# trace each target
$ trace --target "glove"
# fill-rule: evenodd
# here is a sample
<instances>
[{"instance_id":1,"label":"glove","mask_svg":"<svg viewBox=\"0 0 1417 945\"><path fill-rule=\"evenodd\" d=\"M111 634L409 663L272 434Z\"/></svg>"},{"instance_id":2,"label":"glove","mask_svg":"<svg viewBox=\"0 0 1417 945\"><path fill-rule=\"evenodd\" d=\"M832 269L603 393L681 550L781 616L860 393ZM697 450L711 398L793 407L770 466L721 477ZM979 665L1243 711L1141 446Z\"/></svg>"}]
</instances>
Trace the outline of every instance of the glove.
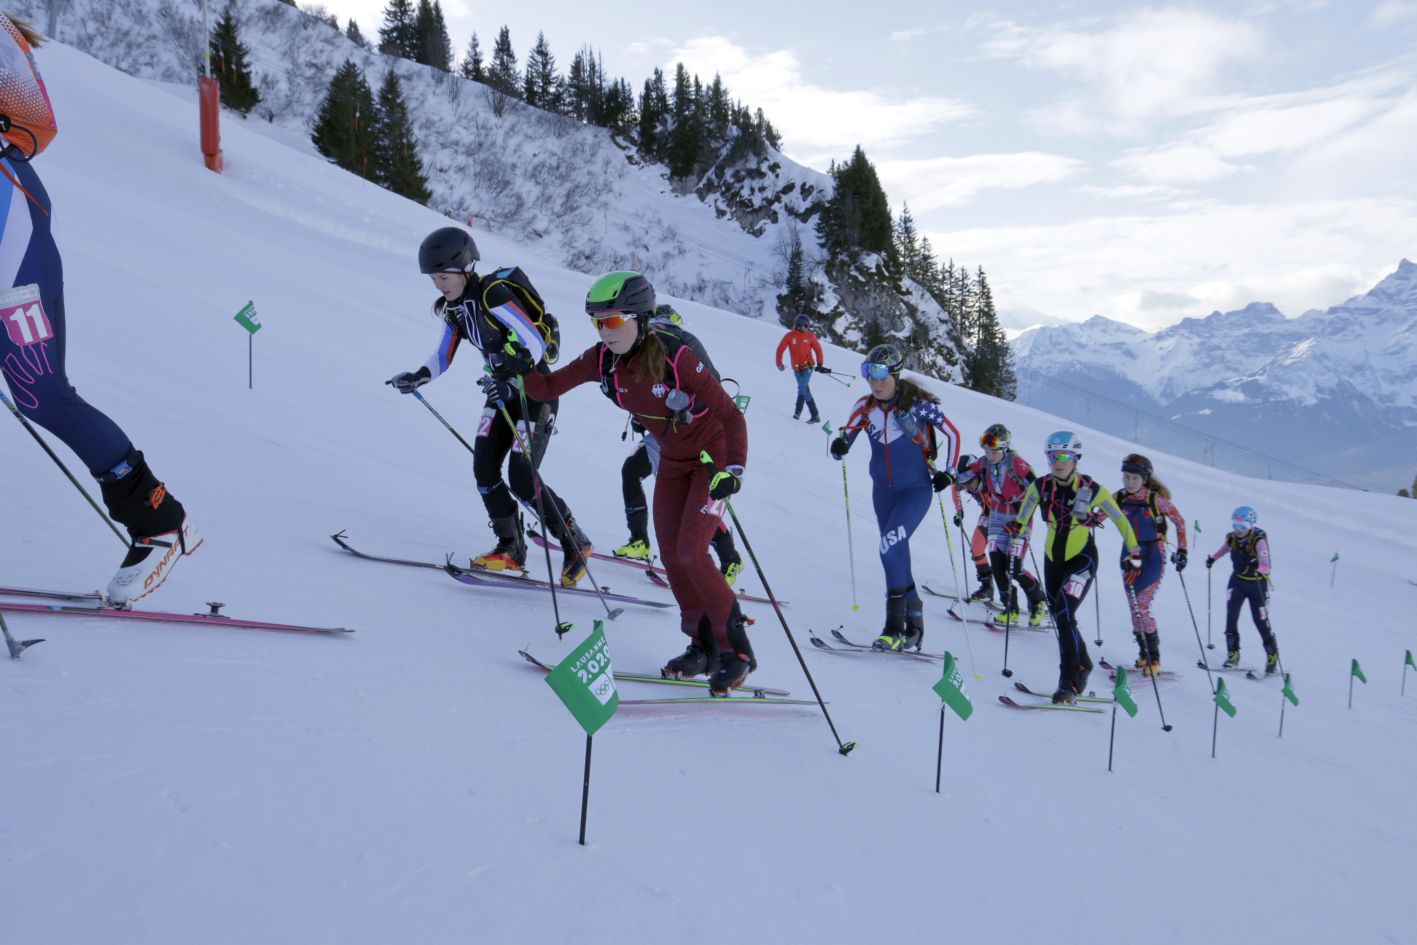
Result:
<instances>
[{"instance_id":1,"label":"glove","mask_svg":"<svg viewBox=\"0 0 1417 945\"><path fill-rule=\"evenodd\" d=\"M1207 570L1213 569L1214 559L1208 555L1205 560L1205 566Z\"/></svg>"},{"instance_id":2,"label":"glove","mask_svg":"<svg viewBox=\"0 0 1417 945\"><path fill-rule=\"evenodd\" d=\"M392 385L400 394L408 394L427 383L431 380L431 373L426 365L413 372L403 372L386 381L386 385Z\"/></svg>"},{"instance_id":3,"label":"glove","mask_svg":"<svg viewBox=\"0 0 1417 945\"><path fill-rule=\"evenodd\" d=\"M1022 533L1023 525L1016 520L1011 520L1003 524L1003 530L1011 537L1016 537Z\"/></svg>"},{"instance_id":4,"label":"glove","mask_svg":"<svg viewBox=\"0 0 1417 945\"><path fill-rule=\"evenodd\" d=\"M814 369L816 373L827 374L831 373L830 369L824 365L817 365Z\"/></svg>"},{"instance_id":5,"label":"glove","mask_svg":"<svg viewBox=\"0 0 1417 945\"><path fill-rule=\"evenodd\" d=\"M646 429L642 423L640 423L638 419L632 419L630 425L632 432L642 435L646 433Z\"/></svg>"},{"instance_id":6,"label":"glove","mask_svg":"<svg viewBox=\"0 0 1417 945\"><path fill-rule=\"evenodd\" d=\"M743 466L731 466L724 470L716 473L710 481L710 497L715 500L725 500L740 491Z\"/></svg>"},{"instance_id":7,"label":"glove","mask_svg":"<svg viewBox=\"0 0 1417 945\"><path fill-rule=\"evenodd\" d=\"M779 363L777 366L777 368L780 372L785 370L785 366Z\"/></svg>"},{"instance_id":8,"label":"glove","mask_svg":"<svg viewBox=\"0 0 1417 945\"><path fill-rule=\"evenodd\" d=\"M1123 563L1123 567L1124 573L1123 578L1126 584L1134 584L1138 577L1142 566L1142 557L1139 549L1129 552Z\"/></svg>"},{"instance_id":9,"label":"glove","mask_svg":"<svg viewBox=\"0 0 1417 945\"><path fill-rule=\"evenodd\" d=\"M838 435L831 442L829 448L832 457L838 460L842 460L849 450L851 444L846 437Z\"/></svg>"},{"instance_id":10,"label":"glove","mask_svg":"<svg viewBox=\"0 0 1417 945\"><path fill-rule=\"evenodd\" d=\"M931 481L933 490L937 493L941 492L950 487L954 481L954 477L949 471L943 470L938 470L932 474Z\"/></svg>"},{"instance_id":11,"label":"glove","mask_svg":"<svg viewBox=\"0 0 1417 945\"><path fill-rule=\"evenodd\" d=\"M964 517L964 513L961 511L957 511L953 517L953 523L957 528L962 528Z\"/></svg>"},{"instance_id":12,"label":"glove","mask_svg":"<svg viewBox=\"0 0 1417 945\"><path fill-rule=\"evenodd\" d=\"M1187 564L1187 550L1181 547L1171 555L1171 562L1175 567L1178 574L1184 571Z\"/></svg>"},{"instance_id":13,"label":"glove","mask_svg":"<svg viewBox=\"0 0 1417 945\"><path fill-rule=\"evenodd\" d=\"M485 375L477 381L478 385L491 401L503 404L512 403L516 398L517 391L512 380L498 377L494 375Z\"/></svg>"},{"instance_id":14,"label":"glove","mask_svg":"<svg viewBox=\"0 0 1417 945\"><path fill-rule=\"evenodd\" d=\"M518 345L514 353L509 353L505 351L495 351L488 354L488 368L493 377L503 380L523 375L529 372L534 365L530 353L522 346Z\"/></svg>"}]
</instances>

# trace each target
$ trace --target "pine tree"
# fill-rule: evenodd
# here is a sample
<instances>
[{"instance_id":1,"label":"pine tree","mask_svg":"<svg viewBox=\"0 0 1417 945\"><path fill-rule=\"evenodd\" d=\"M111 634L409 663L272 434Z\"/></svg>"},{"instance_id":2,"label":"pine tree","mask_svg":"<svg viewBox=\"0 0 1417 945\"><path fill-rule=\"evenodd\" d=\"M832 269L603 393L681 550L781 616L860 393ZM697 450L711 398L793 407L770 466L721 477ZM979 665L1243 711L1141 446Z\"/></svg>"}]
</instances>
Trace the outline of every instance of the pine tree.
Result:
<instances>
[{"instance_id":1,"label":"pine tree","mask_svg":"<svg viewBox=\"0 0 1417 945\"><path fill-rule=\"evenodd\" d=\"M593 59L589 56L587 48L583 47L575 53L570 66L565 85L565 108L568 114L584 123L590 120L590 72L593 67Z\"/></svg>"},{"instance_id":2,"label":"pine tree","mask_svg":"<svg viewBox=\"0 0 1417 945\"><path fill-rule=\"evenodd\" d=\"M414 60L446 72L451 71L452 61L452 49L440 3L435 0L419 0L415 18L415 32L417 39L417 45Z\"/></svg>"},{"instance_id":3,"label":"pine tree","mask_svg":"<svg viewBox=\"0 0 1417 945\"><path fill-rule=\"evenodd\" d=\"M461 67L461 73L464 78L476 81L484 81L486 73L478 36L474 30L471 36Z\"/></svg>"},{"instance_id":4,"label":"pine tree","mask_svg":"<svg viewBox=\"0 0 1417 945\"><path fill-rule=\"evenodd\" d=\"M379 30L380 39L379 52L409 59L416 59L419 51L419 38L414 8L411 0L388 0L384 13L384 23Z\"/></svg>"},{"instance_id":5,"label":"pine tree","mask_svg":"<svg viewBox=\"0 0 1417 945\"><path fill-rule=\"evenodd\" d=\"M676 67L672 100L672 123L667 151L667 161L671 177L686 178L692 175L698 162L703 141L698 102L694 92L694 86L684 65L680 62Z\"/></svg>"},{"instance_id":6,"label":"pine tree","mask_svg":"<svg viewBox=\"0 0 1417 945\"><path fill-rule=\"evenodd\" d=\"M705 104L707 124L712 136L716 141L721 142L727 139L732 117L732 105L727 90L723 84L720 75L716 73L712 82L707 89Z\"/></svg>"},{"instance_id":7,"label":"pine tree","mask_svg":"<svg viewBox=\"0 0 1417 945\"><path fill-rule=\"evenodd\" d=\"M510 39L509 28L504 25L499 31L486 81L496 91L507 96L519 98L522 94L520 73L517 64L517 58Z\"/></svg>"},{"instance_id":8,"label":"pine tree","mask_svg":"<svg viewBox=\"0 0 1417 945\"><path fill-rule=\"evenodd\" d=\"M622 78L618 78L606 89L599 121L606 127L618 132L627 133L636 125L638 118L635 108L635 99L633 91L628 82Z\"/></svg>"},{"instance_id":9,"label":"pine tree","mask_svg":"<svg viewBox=\"0 0 1417 945\"><path fill-rule=\"evenodd\" d=\"M895 230L895 243L904 274L921 285L925 285L927 280L922 263L921 246L912 216L906 203L903 208Z\"/></svg>"},{"instance_id":10,"label":"pine tree","mask_svg":"<svg viewBox=\"0 0 1417 945\"><path fill-rule=\"evenodd\" d=\"M973 348L966 360L966 378L970 388L1003 399L1012 400L1016 396L1017 380L1012 351L1005 334L999 323L987 277L980 266L976 272L971 293L975 326Z\"/></svg>"},{"instance_id":11,"label":"pine tree","mask_svg":"<svg viewBox=\"0 0 1417 945\"><path fill-rule=\"evenodd\" d=\"M525 73L524 89L526 103L551 111L561 110L562 82L556 71L556 62L543 32L538 32L537 41L528 56Z\"/></svg>"},{"instance_id":12,"label":"pine tree","mask_svg":"<svg viewBox=\"0 0 1417 945\"><path fill-rule=\"evenodd\" d=\"M894 259L893 228L888 202L875 170L858 144L849 162L842 165L833 165L830 173L835 183L833 193L818 220L818 230L830 259L855 258L864 252L885 254Z\"/></svg>"},{"instance_id":13,"label":"pine tree","mask_svg":"<svg viewBox=\"0 0 1417 945\"><path fill-rule=\"evenodd\" d=\"M345 37L361 48L365 49L369 49L369 42L363 35L354 19L350 18L345 31Z\"/></svg>"},{"instance_id":14,"label":"pine tree","mask_svg":"<svg viewBox=\"0 0 1417 945\"><path fill-rule=\"evenodd\" d=\"M662 127L669 115L669 102L663 71L656 66L651 77L645 81L639 104L639 148L642 155L651 160L662 160L668 148L668 141L662 133Z\"/></svg>"},{"instance_id":15,"label":"pine tree","mask_svg":"<svg viewBox=\"0 0 1417 945\"><path fill-rule=\"evenodd\" d=\"M803 314L807 309L807 279L805 253L798 230L794 226L790 233L788 247L788 262L784 293L778 296L778 309L781 322L785 326L791 326L799 314Z\"/></svg>"},{"instance_id":16,"label":"pine tree","mask_svg":"<svg viewBox=\"0 0 1417 945\"><path fill-rule=\"evenodd\" d=\"M215 27L210 42L211 65L219 82L221 102L244 117L260 102L260 94L253 84L248 61L249 49L240 41L238 25L234 17L232 6L228 5Z\"/></svg>"},{"instance_id":17,"label":"pine tree","mask_svg":"<svg viewBox=\"0 0 1417 945\"><path fill-rule=\"evenodd\" d=\"M375 143L377 157L375 178L381 185L394 192L426 205L431 196L413 135L408 108L401 91L401 84L396 73L391 68L385 75L378 97L378 119L375 129Z\"/></svg>"},{"instance_id":18,"label":"pine tree","mask_svg":"<svg viewBox=\"0 0 1417 945\"><path fill-rule=\"evenodd\" d=\"M319 153L341 167L368 179L375 179L375 148L374 127L379 117L371 89L353 61L347 59L332 77L326 96L317 114L312 140Z\"/></svg>"}]
</instances>

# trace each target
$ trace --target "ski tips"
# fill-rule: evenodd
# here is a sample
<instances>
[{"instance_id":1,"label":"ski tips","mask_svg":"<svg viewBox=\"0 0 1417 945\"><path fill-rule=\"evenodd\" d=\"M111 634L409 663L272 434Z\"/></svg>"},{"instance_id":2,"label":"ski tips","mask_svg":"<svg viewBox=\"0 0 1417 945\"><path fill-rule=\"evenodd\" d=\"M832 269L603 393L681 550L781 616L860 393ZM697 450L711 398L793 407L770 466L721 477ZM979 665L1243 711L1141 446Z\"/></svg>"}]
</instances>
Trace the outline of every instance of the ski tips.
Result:
<instances>
[{"instance_id":1,"label":"ski tips","mask_svg":"<svg viewBox=\"0 0 1417 945\"><path fill-rule=\"evenodd\" d=\"M8 646L11 660L19 660L24 650L33 645L46 641L42 638L19 641L9 640L6 641Z\"/></svg>"},{"instance_id":2,"label":"ski tips","mask_svg":"<svg viewBox=\"0 0 1417 945\"><path fill-rule=\"evenodd\" d=\"M839 752L842 756L849 756L850 752L857 747L857 743L854 741L849 741L840 745Z\"/></svg>"}]
</instances>

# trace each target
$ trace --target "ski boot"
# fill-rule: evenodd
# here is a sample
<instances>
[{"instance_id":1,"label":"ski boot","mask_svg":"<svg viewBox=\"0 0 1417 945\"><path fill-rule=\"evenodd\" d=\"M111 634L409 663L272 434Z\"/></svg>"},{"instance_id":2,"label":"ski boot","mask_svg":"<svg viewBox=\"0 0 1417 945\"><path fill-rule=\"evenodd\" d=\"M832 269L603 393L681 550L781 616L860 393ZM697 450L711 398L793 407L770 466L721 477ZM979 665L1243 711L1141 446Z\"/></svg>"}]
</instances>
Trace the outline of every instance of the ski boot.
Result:
<instances>
[{"instance_id":1,"label":"ski boot","mask_svg":"<svg viewBox=\"0 0 1417 945\"><path fill-rule=\"evenodd\" d=\"M527 550L520 517L515 513L509 516L494 518L489 523L498 540L496 546L490 551L477 556L471 560L471 567L491 571L525 570Z\"/></svg>"},{"instance_id":2,"label":"ski boot","mask_svg":"<svg viewBox=\"0 0 1417 945\"><path fill-rule=\"evenodd\" d=\"M1276 674L1279 670L1279 666L1278 662L1279 656L1278 651L1267 653L1264 671L1264 675L1268 676Z\"/></svg>"},{"instance_id":3,"label":"ski boot","mask_svg":"<svg viewBox=\"0 0 1417 945\"><path fill-rule=\"evenodd\" d=\"M1160 675L1161 669L1161 664L1159 640L1159 634L1145 634L1145 641L1148 651L1146 664L1142 669L1143 675L1150 676Z\"/></svg>"},{"instance_id":4,"label":"ski boot","mask_svg":"<svg viewBox=\"0 0 1417 945\"><path fill-rule=\"evenodd\" d=\"M1060 673L1058 686L1051 698L1052 705L1072 705L1076 704L1077 691L1073 686L1071 673L1065 671Z\"/></svg>"},{"instance_id":5,"label":"ski boot","mask_svg":"<svg viewBox=\"0 0 1417 945\"><path fill-rule=\"evenodd\" d=\"M715 655L707 650L697 641L692 641L683 653L670 659L661 670L661 677L669 679L683 679L712 673L716 669L717 663Z\"/></svg>"},{"instance_id":6,"label":"ski boot","mask_svg":"<svg viewBox=\"0 0 1417 945\"><path fill-rule=\"evenodd\" d=\"M562 511L556 532L563 552L563 568L561 573L560 582L563 587L574 587L586 573L587 568L586 561L593 549L590 541L579 528L569 511Z\"/></svg>"},{"instance_id":7,"label":"ski boot","mask_svg":"<svg viewBox=\"0 0 1417 945\"><path fill-rule=\"evenodd\" d=\"M1080 654L1078 664L1072 676L1072 685L1075 692L1080 695L1087 692L1087 685L1094 664L1085 650Z\"/></svg>"},{"instance_id":8,"label":"ski boot","mask_svg":"<svg viewBox=\"0 0 1417 945\"><path fill-rule=\"evenodd\" d=\"M881 633L871 644L875 649L897 652L904 648L906 641L906 600L907 588L892 588L887 591L885 624Z\"/></svg>"},{"instance_id":9,"label":"ski boot","mask_svg":"<svg viewBox=\"0 0 1417 945\"><path fill-rule=\"evenodd\" d=\"M1031 627L1038 627L1042 626L1048 613L1047 603L1045 599L1040 598L1032 604L1029 617L1028 625Z\"/></svg>"},{"instance_id":10,"label":"ski boot","mask_svg":"<svg viewBox=\"0 0 1417 945\"><path fill-rule=\"evenodd\" d=\"M709 682L709 696L714 697L727 697L731 690L739 688L746 680L749 674L758 667L749 641L746 634L746 620L735 602L728 621L727 634L731 647L729 651L719 655L717 666L712 673Z\"/></svg>"},{"instance_id":11,"label":"ski boot","mask_svg":"<svg viewBox=\"0 0 1417 945\"><path fill-rule=\"evenodd\" d=\"M1227 657L1223 663L1221 668L1235 668L1239 666L1240 662L1240 649L1233 649L1228 651Z\"/></svg>"},{"instance_id":12,"label":"ski boot","mask_svg":"<svg viewBox=\"0 0 1417 945\"><path fill-rule=\"evenodd\" d=\"M630 541L612 551L615 557L650 563L652 559L652 552L647 539L632 537Z\"/></svg>"},{"instance_id":13,"label":"ski boot","mask_svg":"<svg viewBox=\"0 0 1417 945\"><path fill-rule=\"evenodd\" d=\"M1017 626L1021 624L1022 620L1022 615L1018 609L1014 608L1010 609L1003 609L995 613L991 619L1000 626L1008 625L1013 626Z\"/></svg>"},{"instance_id":14,"label":"ski boot","mask_svg":"<svg viewBox=\"0 0 1417 945\"><path fill-rule=\"evenodd\" d=\"M906 598L905 627L905 636L902 649L919 651L923 640L924 629L923 620L923 603L913 583L907 591Z\"/></svg>"},{"instance_id":15,"label":"ski boot","mask_svg":"<svg viewBox=\"0 0 1417 945\"><path fill-rule=\"evenodd\" d=\"M195 552L203 542L202 536L190 525L182 505L153 474L140 451L133 449L124 460L98 479L103 500L112 518L125 526L130 538L129 548L105 591L105 597L113 606L124 607L156 590L165 581L180 558Z\"/></svg>"},{"instance_id":16,"label":"ski boot","mask_svg":"<svg viewBox=\"0 0 1417 945\"><path fill-rule=\"evenodd\" d=\"M821 423L821 419L819 415L814 401L809 401L808 404L810 414L806 422L810 424L816 425Z\"/></svg>"},{"instance_id":17,"label":"ski boot","mask_svg":"<svg viewBox=\"0 0 1417 945\"><path fill-rule=\"evenodd\" d=\"M980 577L981 587L968 597L967 601L973 603L989 603L994 597L992 579L987 577Z\"/></svg>"},{"instance_id":18,"label":"ski boot","mask_svg":"<svg viewBox=\"0 0 1417 945\"><path fill-rule=\"evenodd\" d=\"M1134 638L1138 647L1139 655L1134 662L1134 668L1138 670L1144 670L1150 662L1150 655L1148 646L1145 635L1140 633L1134 633Z\"/></svg>"}]
</instances>

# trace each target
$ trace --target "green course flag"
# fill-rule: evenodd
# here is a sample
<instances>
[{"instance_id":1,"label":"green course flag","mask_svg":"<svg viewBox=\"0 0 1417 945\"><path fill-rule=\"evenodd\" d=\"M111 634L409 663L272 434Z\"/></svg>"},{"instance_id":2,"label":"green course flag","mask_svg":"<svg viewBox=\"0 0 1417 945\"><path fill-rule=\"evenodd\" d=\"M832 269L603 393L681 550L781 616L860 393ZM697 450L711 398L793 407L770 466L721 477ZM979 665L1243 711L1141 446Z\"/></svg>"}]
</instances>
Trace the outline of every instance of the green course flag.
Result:
<instances>
[{"instance_id":1,"label":"green course flag","mask_svg":"<svg viewBox=\"0 0 1417 945\"><path fill-rule=\"evenodd\" d=\"M1417 669L1417 662L1414 662L1414 657L1412 652L1410 649L1406 651L1405 661L1405 665Z\"/></svg>"},{"instance_id":2,"label":"green course flag","mask_svg":"<svg viewBox=\"0 0 1417 945\"><path fill-rule=\"evenodd\" d=\"M1194 529L1195 533L1199 534L1201 532L1201 528L1198 520L1196 520L1194 524Z\"/></svg>"},{"instance_id":3,"label":"green course flag","mask_svg":"<svg viewBox=\"0 0 1417 945\"><path fill-rule=\"evenodd\" d=\"M601 621L596 619L591 634L546 677L546 681L589 736L594 734L613 716L619 705L619 696L614 683L610 659Z\"/></svg>"},{"instance_id":4,"label":"green course flag","mask_svg":"<svg viewBox=\"0 0 1417 945\"><path fill-rule=\"evenodd\" d=\"M1331 563L1339 561L1340 557L1339 552L1335 551L1331 559Z\"/></svg>"},{"instance_id":5,"label":"green course flag","mask_svg":"<svg viewBox=\"0 0 1417 945\"><path fill-rule=\"evenodd\" d=\"M1367 680L1361 668L1357 659L1353 659L1351 667L1351 675L1366 684Z\"/></svg>"},{"instance_id":6,"label":"green course flag","mask_svg":"<svg viewBox=\"0 0 1417 945\"><path fill-rule=\"evenodd\" d=\"M732 399L740 411L746 413L751 399L750 395L739 394Z\"/></svg>"},{"instance_id":7,"label":"green course flag","mask_svg":"<svg viewBox=\"0 0 1417 945\"><path fill-rule=\"evenodd\" d=\"M1284 685L1282 691L1283 696L1294 706L1299 706L1299 700L1292 687L1291 673L1284 673Z\"/></svg>"},{"instance_id":8,"label":"green course flag","mask_svg":"<svg viewBox=\"0 0 1417 945\"><path fill-rule=\"evenodd\" d=\"M1235 707L1228 699L1228 694L1224 679L1217 680L1217 685L1214 697L1215 704L1230 717L1234 717L1237 711Z\"/></svg>"},{"instance_id":9,"label":"green course flag","mask_svg":"<svg viewBox=\"0 0 1417 945\"><path fill-rule=\"evenodd\" d=\"M944 666L942 678L932 687L945 703L963 720L967 720L973 712L973 706L964 690L964 679L952 654L947 651L944 655Z\"/></svg>"},{"instance_id":10,"label":"green course flag","mask_svg":"<svg viewBox=\"0 0 1417 945\"><path fill-rule=\"evenodd\" d=\"M249 301L234 317L234 320L253 336L262 327L256 312L253 301Z\"/></svg>"},{"instance_id":11,"label":"green course flag","mask_svg":"<svg viewBox=\"0 0 1417 945\"><path fill-rule=\"evenodd\" d=\"M1138 710L1129 685L1125 668L1118 666L1116 674L1116 682L1113 693L1114 699L1127 713L1131 717L1135 717Z\"/></svg>"},{"instance_id":12,"label":"green course flag","mask_svg":"<svg viewBox=\"0 0 1417 945\"><path fill-rule=\"evenodd\" d=\"M829 421L825 421L822 426L822 430L829 435L832 433L832 428Z\"/></svg>"}]
</instances>

